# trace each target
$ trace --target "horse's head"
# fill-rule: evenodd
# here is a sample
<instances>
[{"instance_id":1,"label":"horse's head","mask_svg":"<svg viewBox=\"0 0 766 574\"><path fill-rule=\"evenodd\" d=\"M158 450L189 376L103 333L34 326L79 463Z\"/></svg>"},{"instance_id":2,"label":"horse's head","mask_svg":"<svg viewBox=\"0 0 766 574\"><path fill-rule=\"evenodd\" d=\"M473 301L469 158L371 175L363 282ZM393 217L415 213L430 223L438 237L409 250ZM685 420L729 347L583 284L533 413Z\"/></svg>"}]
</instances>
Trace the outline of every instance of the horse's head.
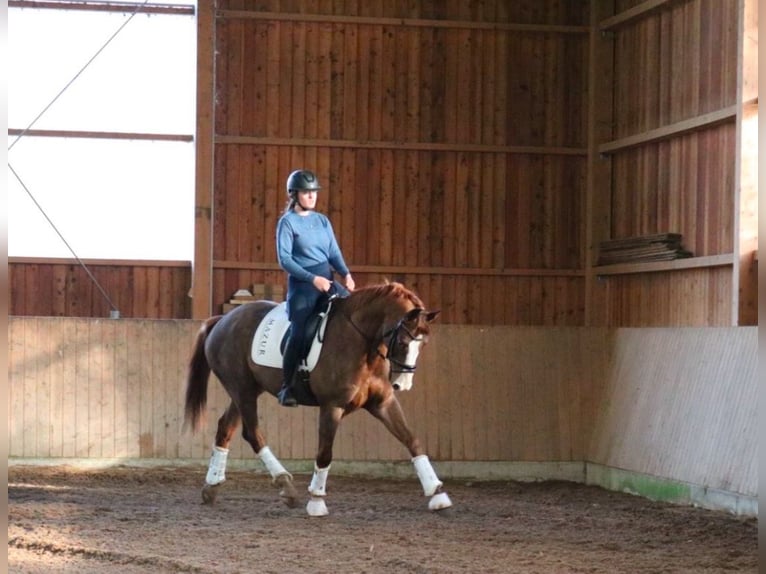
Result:
<instances>
[{"instance_id":1,"label":"horse's head","mask_svg":"<svg viewBox=\"0 0 766 574\"><path fill-rule=\"evenodd\" d=\"M391 384L395 390L409 390L412 386L418 357L430 334L430 324L441 311L426 311L424 304L416 294L397 282L387 283L380 285L368 286L354 291L349 298L345 300L343 313L354 328L368 343L368 364L381 359L388 363L388 373Z\"/></svg>"},{"instance_id":2,"label":"horse's head","mask_svg":"<svg viewBox=\"0 0 766 574\"><path fill-rule=\"evenodd\" d=\"M394 326L384 333L383 337L387 350L385 355L380 354L390 362L390 380L394 390L407 390L411 389L419 355L422 348L427 342L430 331L430 324L441 311L427 311L420 307L415 307L406 313Z\"/></svg>"}]
</instances>

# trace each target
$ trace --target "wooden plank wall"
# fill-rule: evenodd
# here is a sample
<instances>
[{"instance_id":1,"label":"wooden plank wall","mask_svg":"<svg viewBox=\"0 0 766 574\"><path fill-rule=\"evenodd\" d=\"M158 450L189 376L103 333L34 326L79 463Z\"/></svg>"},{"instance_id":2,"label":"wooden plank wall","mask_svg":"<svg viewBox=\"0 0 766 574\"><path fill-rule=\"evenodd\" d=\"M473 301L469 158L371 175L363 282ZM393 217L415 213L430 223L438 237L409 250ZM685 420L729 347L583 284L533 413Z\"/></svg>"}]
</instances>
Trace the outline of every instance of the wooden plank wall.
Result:
<instances>
[{"instance_id":1,"label":"wooden plank wall","mask_svg":"<svg viewBox=\"0 0 766 574\"><path fill-rule=\"evenodd\" d=\"M718 114L725 119L698 125L695 129L617 149L608 156L613 171L608 201L611 207L606 237L612 239L666 232L682 233L684 247L698 257L732 256L735 248L735 213L740 209L736 204L736 112L738 88L738 2L721 2L714 0L687 0L666 3L658 9L607 31L603 49L614 50L613 77L612 142L646 135L685 122L699 122L709 114ZM741 286L733 278L733 258L722 268L717 260L698 269L624 275L603 275L592 297L609 302L596 311L594 324L625 326L677 325L714 326L758 324L754 312L738 321L730 308L740 288L753 291L754 285ZM646 3L636 0L618 0L615 5L617 15Z\"/></svg>"},{"instance_id":2,"label":"wooden plank wall","mask_svg":"<svg viewBox=\"0 0 766 574\"><path fill-rule=\"evenodd\" d=\"M720 2L712 0L674 2L671 7L614 31L615 63L615 81L614 140L627 137L724 109L737 103L737 2ZM685 246L697 256L732 253L732 230L734 181L735 125L732 117L726 123L667 140L624 150L614 156L612 235L616 238L670 231L682 232Z\"/></svg>"},{"instance_id":3,"label":"wooden plank wall","mask_svg":"<svg viewBox=\"0 0 766 574\"><path fill-rule=\"evenodd\" d=\"M257 3L229 0L217 4L216 115L213 300L219 302L247 284L284 280L275 270L275 224L285 204L284 182L290 171L301 166L316 170L326 188L320 193L318 209L329 214L358 285L396 278L419 290L447 323L581 325L583 310L581 221L585 179L585 119L588 1L579 4L537 0L466 2L391 2L265 1Z\"/></svg>"},{"instance_id":4,"label":"wooden plank wall","mask_svg":"<svg viewBox=\"0 0 766 574\"><path fill-rule=\"evenodd\" d=\"M676 326L727 326L731 323L732 275L730 266L713 268L692 269L640 274L605 276L600 279L603 297L599 311L607 324L627 327Z\"/></svg>"},{"instance_id":5,"label":"wooden plank wall","mask_svg":"<svg viewBox=\"0 0 766 574\"><path fill-rule=\"evenodd\" d=\"M112 303L123 317L168 319L189 317L191 304L189 293L191 278L191 266L189 262L83 260L87 272L77 260L10 257L8 268L10 296L9 315L22 316L109 317ZM92 281L88 271L94 277L98 285Z\"/></svg>"},{"instance_id":6,"label":"wooden plank wall","mask_svg":"<svg viewBox=\"0 0 766 574\"><path fill-rule=\"evenodd\" d=\"M185 320L89 319L11 317L9 334L10 422L11 458L143 458L150 459L207 458L217 420L229 401L214 377L210 380L206 430L195 436L182 432L185 369L199 322ZM607 342L605 330L584 331L576 328L510 328L479 329L460 326L439 325L422 359L413 391L400 395L412 425L433 458L441 460L479 460L576 461L585 458L586 426L596 413L591 386L605 368ZM316 447L317 409L283 409L268 395L260 398L262 428L277 455L289 459L313 459ZM336 458L363 461L407 459L406 450L374 419L361 411L343 422L336 444ZM231 457L251 459L254 454L238 434L231 447Z\"/></svg>"},{"instance_id":7,"label":"wooden plank wall","mask_svg":"<svg viewBox=\"0 0 766 574\"><path fill-rule=\"evenodd\" d=\"M476 327L436 324L433 339L424 352L413 390L399 395L414 430L435 461L590 462L751 495L756 492L755 452L758 421L756 407L757 329L620 329L553 327ZM109 320L11 317L9 335L9 450L11 459L86 459L207 460L217 418L229 402L218 383L211 378L206 430L193 436L182 431L185 366L199 322L192 321ZM316 409L283 409L269 396L259 399L262 428L276 454L286 460L311 460L316 452ZM369 414L356 413L343 422L336 441L335 460L362 461L407 461L407 452ZM233 459L254 460L249 447L237 434L230 451Z\"/></svg>"},{"instance_id":8,"label":"wooden plank wall","mask_svg":"<svg viewBox=\"0 0 766 574\"><path fill-rule=\"evenodd\" d=\"M758 328L620 329L612 347L610 370L601 396L602 404L589 447L590 461L611 467L752 496L758 492L758 367Z\"/></svg>"},{"instance_id":9,"label":"wooden plank wall","mask_svg":"<svg viewBox=\"0 0 766 574\"><path fill-rule=\"evenodd\" d=\"M236 290L260 283L284 286L285 276L276 266L274 230L285 201L283 184L288 171L299 165L315 168L325 185L318 207L329 215L359 285L397 279L417 291L430 307L442 309L441 321L448 324L539 326L715 326L756 324L757 259L745 252L755 231L736 228L753 222L754 196L736 196L738 2L710 0L659 1L656 8L609 30L591 35L606 19L646 5L639 0L595 4L550 0L439 1L220 1L214 17L217 47L214 164L212 293L215 314ZM11 315L107 317L110 307L75 261L10 258ZM188 262L99 262L90 267L125 318L190 318L191 267ZM610 274L592 265L587 253L598 240L669 231L683 233L684 245L701 260L700 267ZM724 111L724 119L682 133L608 151L600 157L593 149ZM744 119L757 118L757 104L750 104ZM610 70L588 67L589 60Z\"/></svg>"}]
</instances>

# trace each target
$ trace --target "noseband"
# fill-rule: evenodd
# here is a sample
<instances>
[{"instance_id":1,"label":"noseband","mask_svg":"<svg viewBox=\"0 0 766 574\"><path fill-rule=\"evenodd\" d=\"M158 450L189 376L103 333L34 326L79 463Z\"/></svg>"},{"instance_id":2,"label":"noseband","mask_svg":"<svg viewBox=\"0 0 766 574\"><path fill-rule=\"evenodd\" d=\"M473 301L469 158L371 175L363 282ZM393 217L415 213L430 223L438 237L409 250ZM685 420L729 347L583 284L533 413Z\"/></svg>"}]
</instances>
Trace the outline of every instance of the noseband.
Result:
<instances>
[{"instance_id":1,"label":"noseband","mask_svg":"<svg viewBox=\"0 0 766 574\"><path fill-rule=\"evenodd\" d=\"M391 350L395 345L399 337L402 330L406 332L413 341L421 341L423 337L416 337L407 327L404 322L404 318L401 318L395 327L383 334L382 339L388 339L386 354L384 356L378 348L378 355L384 359L389 361L392 366L389 375L390 380L393 374L403 374L414 373L416 369L416 364L409 365L396 359L391 356Z\"/></svg>"},{"instance_id":2,"label":"noseband","mask_svg":"<svg viewBox=\"0 0 766 574\"><path fill-rule=\"evenodd\" d=\"M381 340L387 340L386 345L387 348L385 356L378 347L377 354L383 359L389 361L391 367L389 373L389 380L392 380L394 374L408 374L415 373L416 369L416 364L409 364L395 359L392 355L392 351L403 330L413 341L420 341L424 338L416 336L409 330L405 324L405 317L402 317L395 326L383 333ZM361 336L368 341L372 341L356 324L344 311L342 314Z\"/></svg>"}]
</instances>

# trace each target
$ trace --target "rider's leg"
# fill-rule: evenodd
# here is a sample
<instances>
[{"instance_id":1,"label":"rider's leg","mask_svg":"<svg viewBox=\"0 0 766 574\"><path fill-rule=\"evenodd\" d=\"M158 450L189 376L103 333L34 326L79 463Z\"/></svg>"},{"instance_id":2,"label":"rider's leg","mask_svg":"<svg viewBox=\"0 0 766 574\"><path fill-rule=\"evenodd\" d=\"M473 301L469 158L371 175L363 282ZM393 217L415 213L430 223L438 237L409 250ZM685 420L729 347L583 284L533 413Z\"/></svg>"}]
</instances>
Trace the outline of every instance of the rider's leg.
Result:
<instances>
[{"instance_id":1,"label":"rider's leg","mask_svg":"<svg viewBox=\"0 0 766 574\"><path fill-rule=\"evenodd\" d=\"M289 316L291 323L290 333L283 357L283 383L278 395L279 403L284 406L299 406L293 394L294 376L304 348L304 334L306 322L320 293L310 284L294 285L293 292L288 295L288 304Z\"/></svg>"},{"instance_id":2,"label":"rider's leg","mask_svg":"<svg viewBox=\"0 0 766 574\"><path fill-rule=\"evenodd\" d=\"M295 374L300 358L300 349L302 345L302 337L299 331L301 330L296 323L293 323L290 330L290 334L286 345L283 357L283 379L282 386L277 397L282 406L298 406L297 401L293 395L292 386Z\"/></svg>"}]
</instances>

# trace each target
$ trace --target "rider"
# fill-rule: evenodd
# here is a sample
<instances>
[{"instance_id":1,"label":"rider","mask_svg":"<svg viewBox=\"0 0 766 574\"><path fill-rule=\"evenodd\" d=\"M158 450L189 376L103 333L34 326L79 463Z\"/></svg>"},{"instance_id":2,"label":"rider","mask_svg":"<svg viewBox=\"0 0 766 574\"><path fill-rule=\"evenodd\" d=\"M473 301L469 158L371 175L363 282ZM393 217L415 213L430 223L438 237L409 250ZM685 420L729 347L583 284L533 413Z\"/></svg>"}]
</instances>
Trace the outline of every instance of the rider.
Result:
<instances>
[{"instance_id":1,"label":"rider","mask_svg":"<svg viewBox=\"0 0 766 574\"><path fill-rule=\"evenodd\" d=\"M326 216L316 211L317 193L321 188L314 172L307 170L296 170L289 174L286 183L288 201L285 211L278 221L276 236L278 260L280 265L288 274L287 305L288 316L292 324L283 359L283 384L278 396L280 404L284 406L298 406L292 390L294 376L305 345L304 338L306 323L322 294L335 291L345 295L345 290L333 281L333 270L340 275L347 290L353 292L355 284L338 245L331 223Z\"/></svg>"}]
</instances>

